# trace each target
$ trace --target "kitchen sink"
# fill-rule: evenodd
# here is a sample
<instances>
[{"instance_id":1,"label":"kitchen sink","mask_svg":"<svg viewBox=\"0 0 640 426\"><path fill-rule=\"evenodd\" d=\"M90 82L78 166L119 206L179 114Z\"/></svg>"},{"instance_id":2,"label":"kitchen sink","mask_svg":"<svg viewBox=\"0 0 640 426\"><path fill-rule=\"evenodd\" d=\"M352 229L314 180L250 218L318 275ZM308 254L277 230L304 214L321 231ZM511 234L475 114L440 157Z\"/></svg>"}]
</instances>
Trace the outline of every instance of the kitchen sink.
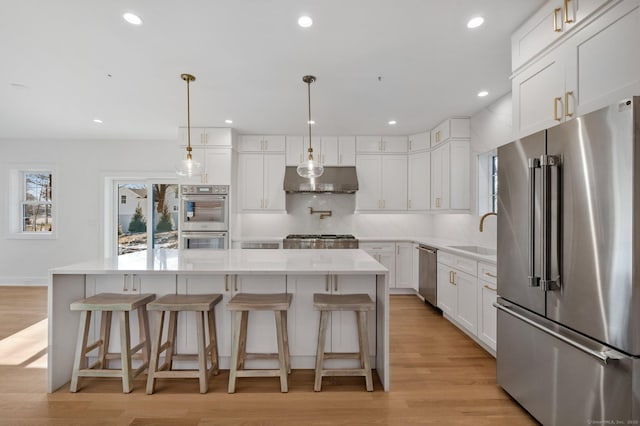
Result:
<instances>
[{"instance_id":1,"label":"kitchen sink","mask_svg":"<svg viewBox=\"0 0 640 426\"><path fill-rule=\"evenodd\" d=\"M497 250L492 248L488 248L479 246L450 246L450 248L468 252L481 255L488 255L493 256L497 254Z\"/></svg>"}]
</instances>

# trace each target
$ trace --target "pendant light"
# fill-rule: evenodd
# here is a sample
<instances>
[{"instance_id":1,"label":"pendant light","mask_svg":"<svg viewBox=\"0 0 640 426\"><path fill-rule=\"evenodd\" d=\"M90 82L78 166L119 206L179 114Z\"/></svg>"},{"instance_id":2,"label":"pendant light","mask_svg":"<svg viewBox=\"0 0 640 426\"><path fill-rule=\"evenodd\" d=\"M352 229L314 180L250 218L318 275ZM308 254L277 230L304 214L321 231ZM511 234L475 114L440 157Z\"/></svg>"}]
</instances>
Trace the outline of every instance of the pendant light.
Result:
<instances>
[{"instance_id":1,"label":"pendant light","mask_svg":"<svg viewBox=\"0 0 640 426\"><path fill-rule=\"evenodd\" d=\"M201 174L202 168L202 164L192 159L192 149L190 143L190 95L189 88L190 82L195 81L195 76L185 73L181 75L181 79L187 83L187 148L186 146L187 155L185 160L180 161L176 168L176 173L181 176L189 177Z\"/></svg>"},{"instance_id":2,"label":"pendant light","mask_svg":"<svg viewBox=\"0 0 640 426\"><path fill-rule=\"evenodd\" d=\"M311 136L311 124L312 126L311 113L310 88L310 84L316 81L316 77L309 75L307 75L302 78L303 82L307 83L308 89L308 124L309 138L308 159L300 164L297 168L297 173L302 177L312 179L321 176L324 171L324 167L319 162L314 160Z\"/></svg>"}]
</instances>

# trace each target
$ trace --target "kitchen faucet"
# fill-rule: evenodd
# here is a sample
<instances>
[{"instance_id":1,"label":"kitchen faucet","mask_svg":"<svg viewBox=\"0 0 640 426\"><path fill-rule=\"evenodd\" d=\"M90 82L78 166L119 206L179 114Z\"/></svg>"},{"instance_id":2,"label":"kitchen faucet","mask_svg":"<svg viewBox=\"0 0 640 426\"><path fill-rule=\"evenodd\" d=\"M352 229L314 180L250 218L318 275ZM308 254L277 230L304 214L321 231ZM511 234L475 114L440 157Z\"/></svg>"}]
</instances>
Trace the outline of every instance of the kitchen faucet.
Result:
<instances>
[{"instance_id":1,"label":"kitchen faucet","mask_svg":"<svg viewBox=\"0 0 640 426\"><path fill-rule=\"evenodd\" d=\"M320 219L323 219L327 217L331 217L332 215L332 210L314 210L313 207L309 207L310 214L318 214L320 215Z\"/></svg>"},{"instance_id":2,"label":"kitchen faucet","mask_svg":"<svg viewBox=\"0 0 640 426\"><path fill-rule=\"evenodd\" d=\"M480 232L483 232L483 228L484 220L489 216L493 215L497 216L497 213L493 212L489 212L487 213L486 213L480 218L479 229Z\"/></svg>"}]
</instances>

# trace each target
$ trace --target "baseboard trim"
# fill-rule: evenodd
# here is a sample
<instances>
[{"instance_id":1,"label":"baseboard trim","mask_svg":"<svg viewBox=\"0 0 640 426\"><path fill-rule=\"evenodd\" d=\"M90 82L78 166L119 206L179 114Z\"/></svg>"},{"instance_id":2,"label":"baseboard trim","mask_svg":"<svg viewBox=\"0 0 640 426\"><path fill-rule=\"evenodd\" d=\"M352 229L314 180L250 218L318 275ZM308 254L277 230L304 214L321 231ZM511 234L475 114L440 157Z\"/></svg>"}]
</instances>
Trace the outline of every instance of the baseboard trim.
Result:
<instances>
[{"instance_id":1,"label":"baseboard trim","mask_svg":"<svg viewBox=\"0 0 640 426\"><path fill-rule=\"evenodd\" d=\"M4 277L0 276L0 286L47 286L48 282L48 277Z\"/></svg>"}]
</instances>

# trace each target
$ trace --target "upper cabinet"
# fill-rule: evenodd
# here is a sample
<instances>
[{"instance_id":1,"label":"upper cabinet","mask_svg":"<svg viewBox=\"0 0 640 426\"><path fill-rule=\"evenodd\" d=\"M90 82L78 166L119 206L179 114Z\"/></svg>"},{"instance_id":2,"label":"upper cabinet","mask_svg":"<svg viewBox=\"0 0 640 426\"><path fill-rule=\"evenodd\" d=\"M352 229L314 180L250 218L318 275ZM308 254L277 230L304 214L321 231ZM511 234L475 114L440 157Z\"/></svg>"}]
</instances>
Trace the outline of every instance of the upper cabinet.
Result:
<instances>
[{"instance_id":1,"label":"upper cabinet","mask_svg":"<svg viewBox=\"0 0 640 426\"><path fill-rule=\"evenodd\" d=\"M448 143L444 144L431 152L431 210L468 210L470 205L469 181L470 177L469 172L470 153L468 140L452 140Z\"/></svg>"},{"instance_id":2,"label":"upper cabinet","mask_svg":"<svg viewBox=\"0 0 640 426\"><path fill-rule=\"evenodd\" d=\"M640 40L640 17L639 0L627 0L615 2L592 1L572 5L573 1L569 1L569 16L575 16L584 20L585 24L568 36L560 40L549 50L515 74L512 81L514 131L521 137L587 113L615 102L640 90L640 56L635 52L636 46L631 40ZM593 20L584 18L604 4L611 7Z\"/></svg>"},{"instance_id":3,"label":"upper cabinet","mask_svg":"<svg viewBox=\"0 0 640 426\"><path fill-rule=\"evenodd\" d=\"M407 155L368 155L359 155L356 160L356 170L360 189L356 192L356 210L398 211L407 209Z\"/></svg>"},{"instance_id":4,"label":"upper cabinet","mask_svg":"<svg viewBox=\"0 0 640 426\"><path fill-rule=\"evenodd\" d=\"M387 153L391 154L396 153L407 153L408 138L405 136L356 136L356 153Z\"/></svg>"},{"instance_id":5,"label":"upper cabinet","mask_svg":"<svg viewBox=\"0 0 640 426\"><path fill-rule=\"evenodd\" d=\"M270 136L247 135L240 135L239 139L238 150L240 152L264 152L285 153L285 136L269 135Z\"/></svg>"},{"instance_id":6,"label":"upper cabinet","mask_svg":"<svg viewBox=\"0 0 640 426\"><path fill-rule=\"evenodd\" d=\"M355 166L355 136L323 136L321 137L313 137L311 145L313 149L314 158L325 166ZM308 137L296 136L286 136L286 162L287 166L297 166L308 158L308 150L309 146Z\"/></svg>"},{"instance_id":7,"label":"upper cabinet","mask_svg":"<svg viewBox=\"0 0 640 426\"><path fill-rule=\"evenodd\" d=\"M198 127L191 127L191 135L190 142L193 147L203 146L204 147L232 147L232 129L228 128ZM187 132L187 127L179 127L179 142L181 146L186 146L188 141Z\"/></svg>"},{"instance_id":8,"label":"upper cabinet","mask_svg":"<svg viewBox=\"0 0 640 426\"><path fill-rule=\"evenodd\" d=\"M286 166L297 166L308 158L308 152L309 144L308 137L296 136L286 136ZM314 159L319 160L321 155L320 150L320 138L312 138L312 144Z\"/></svg>"},{"instance_id":9,"label":"upper cabinet","mask_svg":"<svg viewBox=\"0 0 640 426\"><path fill-rule=\"evenodd\" d=\"M284 154L240 153L238 160L238 193L240 204L240 210L247 212L264 211L284 212L285 208L285 195L283 187L285 164Z\"/></svg>"},{"instance_id":10,"label":"upper cabinet","mask_svg":"<svg viewBox=\"0 0 640 426\"><path fill-rule=\"evenodd\" d=\"M512 71L516 70L559 39L568 34L595 11L608 3L613 3L613 0L550 0L512 34Z\"/></svg>"},{"instance_id":11,"label":"upper cabinet","mask_svg":"<svg viewBox=\"0 0 640 426\"><path fill-rule=\"evenodd\" d=\"M430 206L430 174L431 162L430 158L431 153L427 151L408 154L408 197L407 206L408 210L414 211L429 210Z\"/></svg>"},{"instance_id":12,"label":"upper cabinet","mask_svg":"<svg viewBox=\"0 0 640 426\"><path fill-rule=\"evenodd\" d=\"M470 126L468 118L452 118L444 121L432 130L430 135L431 147L434 148L441 144L450 140L451 139L468 139L470 136Z\"/></svg>"},{"instance_id":13,"label":"upper cabinet","mask_svg":"<svg viewBox=\"0 0 640 426\"><path fill-rule=\"evenodd\" d=\"M428 150L430 146L430 132L424 132L408 136L408 152L412 153L417 152Z\"/></svg>"}]
</instances>

